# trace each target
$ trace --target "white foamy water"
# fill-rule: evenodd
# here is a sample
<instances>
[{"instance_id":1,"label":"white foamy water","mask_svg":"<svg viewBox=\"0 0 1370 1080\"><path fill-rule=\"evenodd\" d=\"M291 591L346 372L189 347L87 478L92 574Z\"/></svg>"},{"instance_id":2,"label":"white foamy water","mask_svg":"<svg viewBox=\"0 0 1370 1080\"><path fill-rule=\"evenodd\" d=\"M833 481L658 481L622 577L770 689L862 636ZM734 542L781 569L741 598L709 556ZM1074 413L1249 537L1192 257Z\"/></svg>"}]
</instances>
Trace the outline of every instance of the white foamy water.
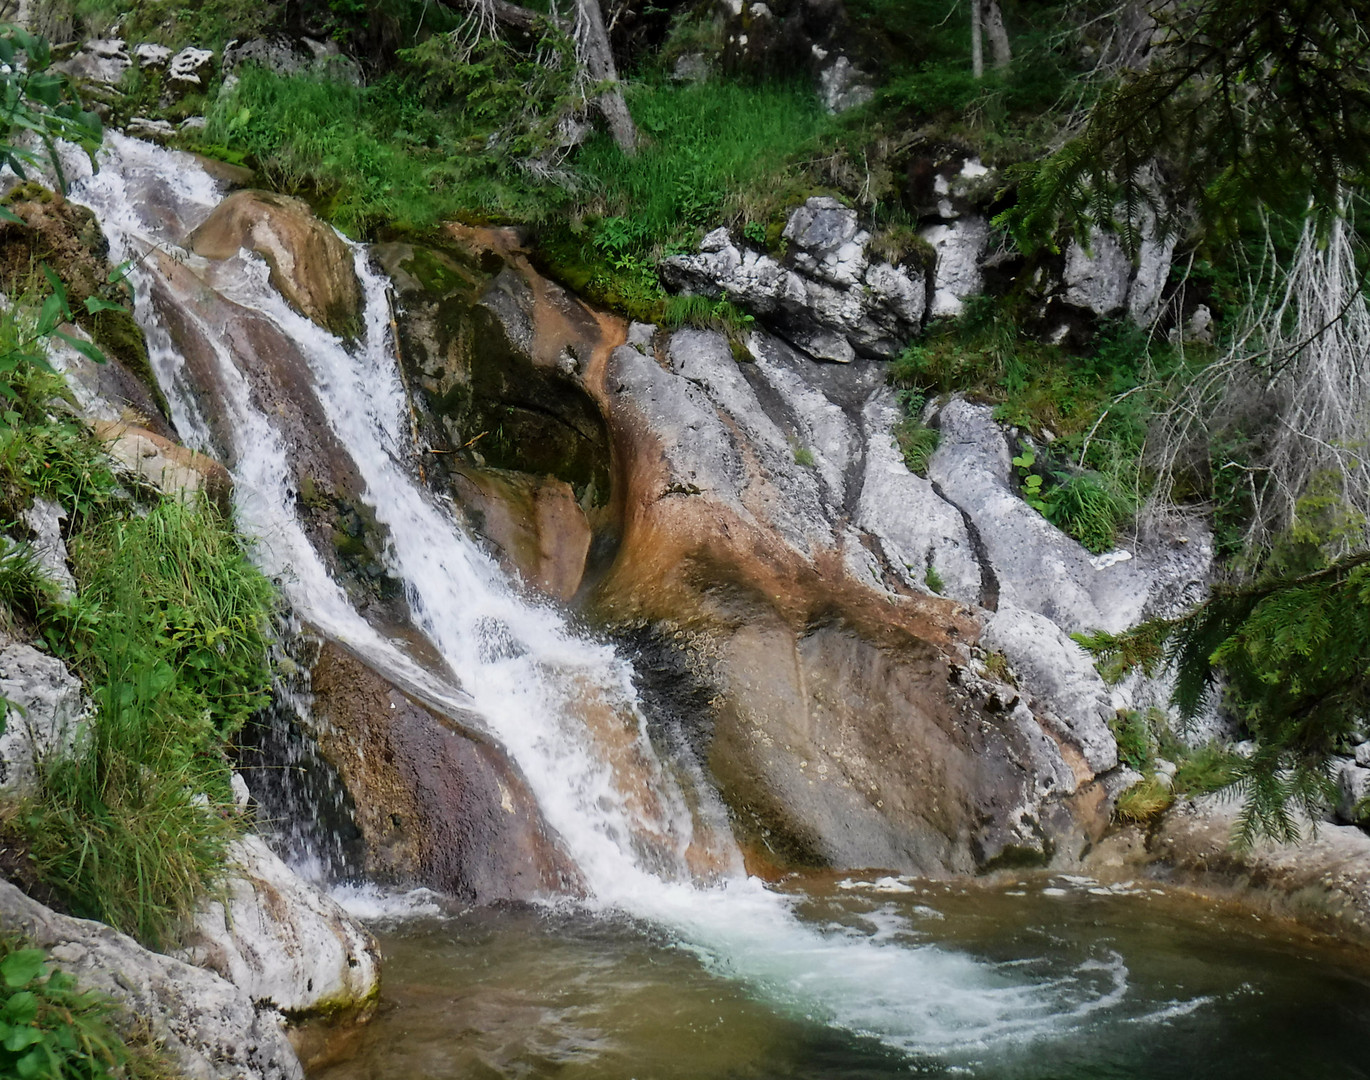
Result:
<instances>
[{"instance_id":1,"label":"white foamy water","mask_svg":"<svg viewBox=\"0 0 1370 1080\"><path fill-rule=\"evenodd\" d=\"M1057 1033L1123 1000L1127 971L1116 957L1081 964L1068 976L1041 979L889 933L872 935L815 926L796 917L793 901L742 875L739 855L717 826L722 817L708 791L695 793L706 816L697 822L675 775L653 751L639 713L629 665L609 647L580 635L553 606L528 602L492 559L458 527L447 505L418 484L404 394L388 337L387 281L370 266L365 248L352 247L365 298L363 339L349 347L290 309L268 283L265 264L246 254L212 265L177 250L186 233L208 215L222 193L193 159L112 134L98 176L80 182L72 197L96 209L117 259L141 256L151 246L170 251L220 296L265 319L300 350L310 369L319 405L365 484L365 498L389 533L388 568L402 584L414 621L449 667L452 680L428 671L368 625L330 575L296 517L287 439L255 401L245 365L252 362L231 325L211 325L190 296L181 298L181 315L211 343L221 390L211 406L229 416L239 525L257 541L260 564L281 583L300 616L355 648L396 681L435 700L471 708L516 762L548 822L583 875L590 909L622 913L666 930L713 971L740 980L780 1007L920 1053L992 1045ZM135 270L140 318L183 437L209 445L211 426L151 296L156 285L174 292L153 258ZM395 916L405 898L362 891L349 899L354 910ZM708 847L719 870L705 883L692 876L687 855ZM875 888L895 893L907 887L883 878Z\"/></svg>"}]
</instances>

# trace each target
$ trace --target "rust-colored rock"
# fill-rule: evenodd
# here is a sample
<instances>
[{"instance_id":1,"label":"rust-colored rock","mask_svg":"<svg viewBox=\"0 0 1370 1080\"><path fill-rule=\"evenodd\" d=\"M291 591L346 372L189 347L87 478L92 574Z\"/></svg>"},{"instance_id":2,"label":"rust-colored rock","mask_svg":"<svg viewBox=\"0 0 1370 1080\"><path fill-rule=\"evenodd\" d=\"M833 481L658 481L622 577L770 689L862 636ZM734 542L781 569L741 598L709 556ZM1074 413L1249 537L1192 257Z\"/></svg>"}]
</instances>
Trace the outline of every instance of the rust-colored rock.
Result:
<instances>
[{"instance_id":1,"label":"rust-colored rock","mask_svg":"<svg viewBox=\"0 0 1370 1080\"><path fill-rule=\"evenodd\" d=\"M203 495L227 515L231 512L233 483L227 468L212 458L188 448L145 428L121 422L95 421L93 430L113 459L128 472L173 498L186 499Z\"/></svg>"},{"instance_id":2,"label":"rust-colored rock","mask_svg":"<svg viewBox=\"0 0 1370 1080\"><path fill-rule=\"evenodd\" d=\"M339 336L355 336L361 305L361 291L349 249L329 226L317 219L304 201L263 191L248 190L231 193L187 239L189 249L208 259L226 259L245 248L260 254L271 268L270 282L294 308L320 326Z\"/></svg>"},{"instance_id":3,"label":"rust-colored rock","mask_svg":"<svg viewBox=\"0 0 1370 1080\"><path fill-rule=\"evenodd\" d=\"M581 588L598 615L633 641L647 712L679 728L716 779L754 865L868 867L935 873L1029 862L1072 862L1108 820L1091 771L1071 769L1079 753L1049 732L1010 686L987 679L971 648L980 633L977 612L964 598L981 594L981 582L967 569L954 600L923 585L933 543L942 567L975 566L961 518L922 479L906 475L907 502L894 509L928 524L918 567L895 562L896 546L865 528L872 515L861 499L880 488L870 477L886 463L870 449L871 440L889 439L883 370L869 363L848 365L839 377L765 340L757 364L739 364L722 334L692 331L663 334L598 313L538 274L509 231L451 228L448 233L468 250L467 264L495 275L464 318L481 330L469 345L507 359L501 368L510 398L550 371L595 402L608 430L613 466L607 520L591 524L614 540L613 561ZM473 447L455 444L453 460L474 457Z\"/></svg>"},{"instance_id":4,"label":"rust-colored rock","mask_svg":"<svg viewBox=\"0 0 1370 1080\"><path fill-rule=\"evenodd\" d=\"M576 890L578 875L542 822L535 802L502 751L460 718L445 716L401 691L344 648L325 642L313 669L312 733L322 754L338 772L355 805L356 823L363 837L367 874L406 883L426 885L474 902L521 899Z\"/></svg>"},{"instance_id":5,"label":"rust-colored rock","mask_svg":"<svg viewBox=\"0 0 1370 1080\"><path fill-rule=\"evenodd\" d=\"M454 474L452 487L474 522L527 582L556 599L570 600L580 586L591 541L591 529L570 485L562 481L510 471L461 467Z\"/></svg>"}]
</instances>

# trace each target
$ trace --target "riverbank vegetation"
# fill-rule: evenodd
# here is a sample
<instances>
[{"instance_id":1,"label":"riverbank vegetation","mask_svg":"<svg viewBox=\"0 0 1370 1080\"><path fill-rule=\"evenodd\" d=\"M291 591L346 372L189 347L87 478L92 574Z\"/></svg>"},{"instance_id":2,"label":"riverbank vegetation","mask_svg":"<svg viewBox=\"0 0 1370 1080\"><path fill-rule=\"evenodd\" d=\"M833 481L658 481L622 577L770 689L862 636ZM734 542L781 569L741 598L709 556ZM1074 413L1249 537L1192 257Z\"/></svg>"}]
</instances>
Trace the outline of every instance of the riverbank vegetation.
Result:
<instances>
[{"instance_id":1,"label":"riverbank vegetation","mask_svg":"<svg viewBox=\"0 0 1370 1080\"><path fill-rule=\"evenodd\" d=\"M1365 16L1347 0L1196 0L1178 5L975 1L966 12L941 0L849 0L843 16L816 30L783 3L761 21L733 20L708 4L590 4L604 19L613 62L590 73L591 40L553 6L365 0L309 5L88 0L60 16L89 30L219 48L232 37L307 33L336 42L355 62L354 79L243 66L190 101L171 102L154 75L134 71L114 112L203 109L208 123L176 137L183 145L250 166L268 185L303 197L354 237L419 236L447 218L525 226L539 264L585 297L643 320L723 325L740 338L754 316L724 303L667 295L657 267L720 224L753 247L783 257L785 213L811 194L833 195L857 208L889 259L917 254L932 181L927 164L949 154L978 155L999 177L977 204L992 220L1004 278L956 319L933 319L890 368L909 413L897 435L911 469L924 470L937 436L920 419L927 400L955 392L991 403L1015 437L1014 477L1027 501L1093 552L1104 552L1183 507L1212 521L1220 574L1236 589L1276 590L1313 606L1305 575L1346 571L1366 546L1365 391L1365 246L1355 224L1370 148ZM1242 642L1253 671L1295 678L1295 659L1323 665L1327 642L1310 631L1284 660L1260 644L1277 631L1224 616L1221 640L1201 609L1165 648L1192 667L1179 640L1207 642L1206 673L1225 672L1232 708L1275 749L1251 768L1315 776L1338 738L1301 705L1280 705L1281 723L1323 732L1295 747L1262 725L1272 712L1221 641ZM1071 242L1090 250L1106 232L1134 259L1146 240L1175 244L1158 311L1143 325L1097 318L1051 323L1033 283L1058 274ZM840 45L867 76L840 115L819 103L813 59ZM1344 702L1343 720L1361 722L1363 706ZM1370 657L1370 635L1352 642L1353 656Z\"/></svg>"}]
</instances>

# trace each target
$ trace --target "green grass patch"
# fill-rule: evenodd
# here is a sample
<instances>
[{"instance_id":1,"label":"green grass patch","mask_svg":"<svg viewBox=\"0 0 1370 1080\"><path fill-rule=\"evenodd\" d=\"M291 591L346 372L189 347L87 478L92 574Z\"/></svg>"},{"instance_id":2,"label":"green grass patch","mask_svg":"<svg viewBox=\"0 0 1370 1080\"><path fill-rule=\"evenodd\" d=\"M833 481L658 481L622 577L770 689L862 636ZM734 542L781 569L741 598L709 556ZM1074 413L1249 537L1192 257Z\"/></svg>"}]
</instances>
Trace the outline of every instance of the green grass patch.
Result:
<instances>
[{"instance_id":1,"label":"green grass patch","mask_svg":"<svg viewBox=\"0 0 1370 1080\"><path fill-rule=\"evenodd\" d=\"M83 676L98 708L90 736L73 757L50 763L41 776L41 793L25 819L33 860L41 879L57 890L74 913L106 922L154 946L166 944L223 871L226 847L243 827L232 809L226 742L268 698L267 649L273 593L269 583L248 562L239 542L209 506L190 507L167 499L143 516L109 518L72 539L70 550L81 592L70 608L57 613L44 627L51 646Z\"/></svg>"},{"instance_id":2,"label":"green grass patch","mask_svg":"<svg viewBox=\"0 0 1370 1080\"><path fill-rule=\"evenodd\" d=\"M1152 776L1139 781L1120 795L1115 806L1114 817L1121 822L1142 825L1149 824L1161 816L1174 803L1174 796L1169 788L1158 777Z\"/></svg>"}]
</instances>

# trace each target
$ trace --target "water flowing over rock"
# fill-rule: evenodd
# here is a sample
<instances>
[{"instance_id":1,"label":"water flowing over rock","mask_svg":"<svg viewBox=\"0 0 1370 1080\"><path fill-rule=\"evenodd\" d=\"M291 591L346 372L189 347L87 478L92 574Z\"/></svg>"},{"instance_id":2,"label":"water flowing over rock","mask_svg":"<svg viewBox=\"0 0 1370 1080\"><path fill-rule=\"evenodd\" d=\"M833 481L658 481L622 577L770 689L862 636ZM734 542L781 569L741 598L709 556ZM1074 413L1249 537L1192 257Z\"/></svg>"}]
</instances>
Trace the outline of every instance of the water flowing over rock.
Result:
<instances>
[{"instance_id":1,"label":"water flowing over rock","mask_svg":"<svg viewBox=\"0 0 1370 1080\"><path fill-rule=\"evenodd\" d=\"M3 723L0 727L0 790L11 796L22 797L33 793L37 783L37 770L45 759L70 753L78 744L86 723L87 705L80 682L61 661L23 643L7 643L0 650L0 700L5 701Z\"/></svg>"},{"instance_id":2,"label":"water flowing over rock","mask_svg":"<svg viewBox=\"0 0 1370 1080\"><path fill-rule=\"evenodd\" d=\"M335 232L317 219L303 201L266 192L242 191L229 195L187 241L189 248L205 258L223 260L244 248L259 253L271 267L271 282L294 308L324 328L344 337L354 333L362 301L350 254Z\"/></svg>"},{"instance_id":3,"label":"water flowing over rock","mask_svg":"<svg viewBox=\"0 0 1370 1080\"><path fill-rule=\"evenodd\" d=\"M528 899L577 889L577 874L547 830L525 784L500 750L478 734L472 719L445 715L399 690L362 661L334 643L322 643L312 669L306 723L322 754L337 770L351 797L364 848L364 872L370 877L406 885L426 885L475 903Z\"/></svg>"},{"instance_id":4,"label":"water flowing over rock","mask_svg":"<svg viewBox=\"0 0 1370 1080\"><path fill-rule=\"evenodd\" d=\"M130 938L100 924L58 914L27 897L11 884L0 881L0 929L48 950L54 964L77 977L81 986L108 994L124 1006L133 1022L146 1026L187 1080L303 1080L303 1073L274 1010L258 1010L247 994L217 975L172 958L147 951Z\"/></svg>"},{"instance_id":5,"label":"water flowing over rock","mask_svg":"<svg viewBox=\"0 0 1370 1080\"><path fill-rule=\"evenodd\" d=\"M249 834L235 842L228 857L234 870L226 885L227 899L212 901L197 914L192 928L183 936L180 954L187 961L222 976L246 994L258 1008L274 1009L296 1018L321 1014L331 1018L365 1019L379 993L380 959L374 940L331 899L298 876L268 848L260 837Z\"/></svg>"}]
</instances>

